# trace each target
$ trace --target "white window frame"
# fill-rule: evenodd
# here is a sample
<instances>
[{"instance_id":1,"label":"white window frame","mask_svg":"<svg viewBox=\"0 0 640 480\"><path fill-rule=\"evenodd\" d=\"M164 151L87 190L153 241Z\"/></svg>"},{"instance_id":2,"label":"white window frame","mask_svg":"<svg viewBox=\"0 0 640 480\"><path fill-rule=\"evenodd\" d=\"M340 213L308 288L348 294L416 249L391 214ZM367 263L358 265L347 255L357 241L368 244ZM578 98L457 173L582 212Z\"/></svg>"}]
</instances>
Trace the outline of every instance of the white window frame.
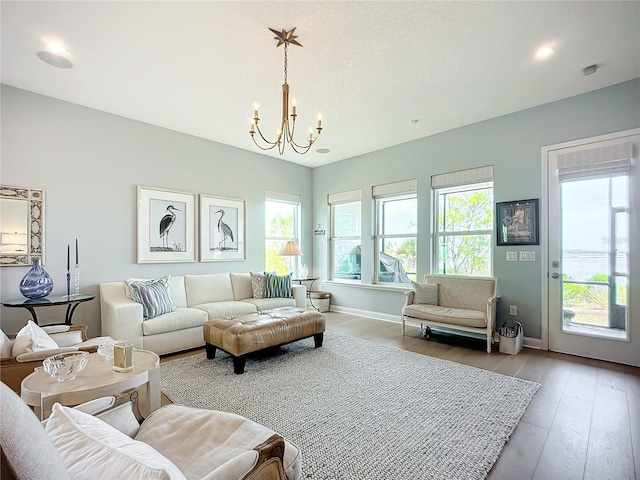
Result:
<instances>
[{"instance_id":1,"label":"white window frame","mask_svg":"<svg viewBox=\"0 0 640 480\"><path fill-rule=\"evenodd\" d=\"M360 279L352 279L336 278L335 265L336 241L356 241L361 247L362 243L362 213L361 190L352 191L328 195L328 201L330 209L330 236L329 240L330 244L329 267L329 279L333 281L353 283L362 283L362 272L360 272ZM335 223L336 219L335 208L348 204L358 204L360 231L360 235L356 236L340 236L336 235Z\"/></svg>"},{"instance_id":2,"label":"white window frame","mask_svg":"<svg viewBox=\"0 0 640 480\"><path fill-rule=\"evenodd\" d=\"M375 201L375 209L376 213L375 218L374 253L374 283L382 285L402 285L402 283L396 282L380 282L380 248L384 240L398 238L414 238L416 242L416 258L417 256L417 248L418 226L416 225L416 233L411 233L407 232L403 233L389 234L383 233L384 220L383 215L384 210L383 203L411 199L416 199L416 223L417 223L417 180L408 180L390 184L374 186L372 190L372 194ZM417 279L417 271L415 272L407 272L415 274Z\"/></svg>"},{"instance_id":3,"label":"white window frame","mask_svg":"<svg viewBox=\"0 0 640 480\"><path fill-rule=\"evenodd\" d=\"M268 241L276 241L284 243L289 240L294 240L298 245L302 251L304 251L300 243L300 224L301 202L300 196L296 194L291 194L279 192L267 191L265 202L265 251L266 253ZM267 235L267 226L269 219L267 216L267 204L270 203L292 205L294 206L293 230L294 236L279 236ZM296 256L286 260L286 264L291 266L291 272L297 272L300 264L300 257ZM265 268L270 270L270 267L267 263L267 257L265 253Z\"/></svg>"},{"instance_id":4,"label":"white window frame","mask_svg":"<svg viewBox=\"0 0 640 480\"><path fill-rule=\"evenodd\" d=\"M495 230L493 222L490 229L482 230L440 231L440 212L443 207L440 198L441 194L479 190L489 188L493 189L493 167L480 167L480 168L436 176L432 177L433 201L433 250L431 270L435 274L451 274L446 272L440 272L440 250L441 238L449 236L470 236L485 235L489 236L489 265L490 271L488 276L493 276L493 247L495 240ZM491 204L494 211L491 217L494 221L495 213L495 200Z\"/></svg>"}]
</instances>

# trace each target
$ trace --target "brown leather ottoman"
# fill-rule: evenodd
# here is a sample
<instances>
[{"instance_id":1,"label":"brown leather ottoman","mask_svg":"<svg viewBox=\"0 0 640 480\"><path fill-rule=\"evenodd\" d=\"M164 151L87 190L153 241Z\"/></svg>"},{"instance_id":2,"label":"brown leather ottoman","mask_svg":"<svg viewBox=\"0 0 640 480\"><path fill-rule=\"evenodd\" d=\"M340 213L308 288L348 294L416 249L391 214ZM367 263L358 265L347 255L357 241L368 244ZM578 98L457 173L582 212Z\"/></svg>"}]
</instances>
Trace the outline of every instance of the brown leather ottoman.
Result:
<instances>
[{"instance_id":1,"label":"brown leather ottoman","mask_svg":"<svg viewBox=\"0 0 640 480\"><path fill-rule=\"evenodd\" d=\"M229 353L233 358L234 373L239 374L244 373L247 354L271 347L285 344L313 336L316 349L322 345L325 328L325 315L316 311L307 311L293 307L284 307L271 310L233 317L217 318L203 323L203 329L207 358L213 360L217 348Z\"/></svg>"}]
</instances>

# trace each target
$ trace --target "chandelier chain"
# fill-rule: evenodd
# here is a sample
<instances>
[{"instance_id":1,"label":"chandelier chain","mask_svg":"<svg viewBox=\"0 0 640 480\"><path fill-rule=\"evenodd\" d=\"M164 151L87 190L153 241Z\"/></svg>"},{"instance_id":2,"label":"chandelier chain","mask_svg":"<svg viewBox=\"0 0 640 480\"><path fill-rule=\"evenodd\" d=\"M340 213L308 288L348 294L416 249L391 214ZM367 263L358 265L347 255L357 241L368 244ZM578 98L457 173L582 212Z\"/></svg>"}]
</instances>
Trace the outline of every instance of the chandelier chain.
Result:
<instances>
[{"instance_id":1,"label":"chandelier chain","mask_svg":"<svg viewBox=\"0 0 640 480\"><path fill-rule=\"evenodd\" d=\"M288 54L287 56L288 48L288 42L285 42L284 47L284 81L285 85L287 83L288 63Z\"/></svg>"}]
</instances>

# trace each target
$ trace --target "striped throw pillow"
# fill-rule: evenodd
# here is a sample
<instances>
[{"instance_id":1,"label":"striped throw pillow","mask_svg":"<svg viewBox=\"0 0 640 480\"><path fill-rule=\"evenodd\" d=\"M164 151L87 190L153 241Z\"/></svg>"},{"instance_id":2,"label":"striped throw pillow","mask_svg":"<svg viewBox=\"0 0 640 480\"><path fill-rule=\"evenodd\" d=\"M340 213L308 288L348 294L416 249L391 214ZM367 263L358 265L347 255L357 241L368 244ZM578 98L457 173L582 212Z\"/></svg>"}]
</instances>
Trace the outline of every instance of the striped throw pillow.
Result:
<instances>
[{"instance_id":1,"label":"striped throw pillow","mask_svg":"<svg viewBox=\"0 0 640 480\"><path fill-rule=\"evenodd\" d=\"M150 319L162 314L168 313L176 309L171 302L169 291L168 277L164 277L159 279L143 281L137 281L127 282L129 289L134 300L143 305L143 316L145 320Z\"/></svg>"},{"instance_id":2,"label":"striped throw pillow","mask_svg":"<svg viewBox=\"0 0 640 480\"><path fill-rule=\"evenodd\" d=\"M292 298L292 283L291 281L292 275L291 273L284 275L279 275L267 272L265 275L265 298Z\"/></svg>"}]
</instances>

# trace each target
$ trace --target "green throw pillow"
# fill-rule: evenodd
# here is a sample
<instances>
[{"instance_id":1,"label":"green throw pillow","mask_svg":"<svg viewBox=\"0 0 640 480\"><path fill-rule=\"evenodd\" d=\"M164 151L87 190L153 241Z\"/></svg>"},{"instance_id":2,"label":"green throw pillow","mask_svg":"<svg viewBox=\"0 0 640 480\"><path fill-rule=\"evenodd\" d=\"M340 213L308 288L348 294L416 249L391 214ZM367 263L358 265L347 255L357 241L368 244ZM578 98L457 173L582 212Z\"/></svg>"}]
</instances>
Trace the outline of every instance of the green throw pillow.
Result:
<instances>
[{"instance_id":1,"label":"green throw pillow","mask_svg":"<svg viewBox=\"0 0 640 480\"><path fill-rule=\"evenodd\" d=\"M413 282L412 281L415 293L414 298L414 304L421 304L438 305L438 284L425 284Z\"/></svg>"},{"instance_id":2,"label":"green throw pillow","mask_svg":"<svg viewBox=\"0 0 640 480\"><path fill-rule=\"evenodd\" d=\"M292 281L291 283L292 274L280 275L266 272L264 281L265 289L265 298L292 298Z\"/></svg>"}]
</instances>

